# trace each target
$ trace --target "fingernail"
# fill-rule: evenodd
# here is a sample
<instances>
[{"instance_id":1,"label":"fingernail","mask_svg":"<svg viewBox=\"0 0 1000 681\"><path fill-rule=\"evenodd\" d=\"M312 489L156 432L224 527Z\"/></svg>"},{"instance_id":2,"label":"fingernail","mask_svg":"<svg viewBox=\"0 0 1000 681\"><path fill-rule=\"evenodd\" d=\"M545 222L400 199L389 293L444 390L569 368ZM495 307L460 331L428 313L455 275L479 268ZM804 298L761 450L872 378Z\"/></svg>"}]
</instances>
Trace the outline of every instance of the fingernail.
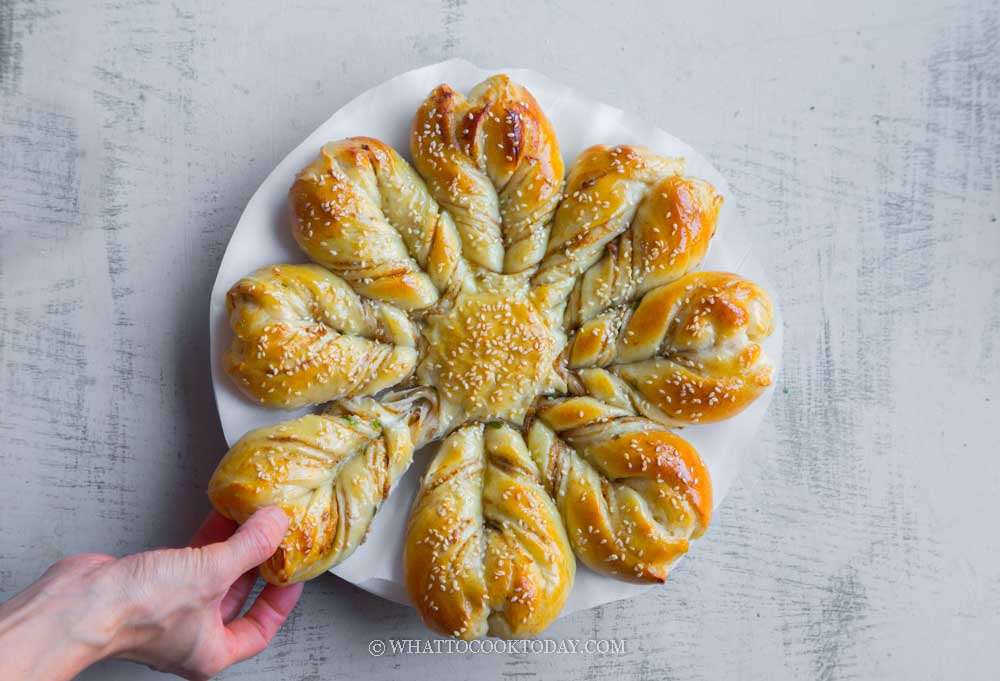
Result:
<instances>
[{"instance_id":1,"label":"fingernail","mask_svg":"<svg viewBox=\"0 0 1000 681\"><path fill-rule=\"evenodd\" d=\"M283 523L283 527L287 530L287 526L289 523L289 519L287 515L280 506L268 506L257 512L262 513L272 517L277 522Z\"/></svg>"}]
</instances>

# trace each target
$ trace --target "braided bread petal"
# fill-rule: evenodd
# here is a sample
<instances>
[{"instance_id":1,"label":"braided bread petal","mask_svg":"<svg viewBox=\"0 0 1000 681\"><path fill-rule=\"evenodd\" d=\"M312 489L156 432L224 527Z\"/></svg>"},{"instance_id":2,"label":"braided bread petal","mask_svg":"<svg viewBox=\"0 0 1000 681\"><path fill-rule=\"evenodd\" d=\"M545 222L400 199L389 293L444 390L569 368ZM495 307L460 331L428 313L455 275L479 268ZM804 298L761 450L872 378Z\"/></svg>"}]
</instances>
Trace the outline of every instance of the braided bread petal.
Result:
<instances>
[{"instance_id":1,"label":"braided bread petal","mask_svg":"<svg viewBox=\"0 0 1000 681\"><path fill-rule=\"evenodd\" d=\"M519 638L539 633L557 617L569 595L575 572L575 562L557 510L540 483L538 471L519 433L508 426L495 423L465 425L446 439L426 472L408 524L404 556L406 584L413 601L427 625L440 633L465 639L490 635Z\"/></svg>"},{"instance_id":2,"label":"braided bread petal","mask_svg":"<svg viewBox=\"0 0 1000 681\"><path fill-rule=\"evenodd\" d=\"M278 550L260 569L262 577L270 583L282 585L312 579L345 559L362 543L378 508L410 464L413 451L433 427L434 392L422 388L401 392L379 404L370 398L355 398L335 403L325 415L307 415L295 420L249 432L231 448L219 464L209 484L209 496L215 508L225 516L242 523L258 509L271 505L281 506L290 519L289 531Z\"/></svg>"},{"instance_id":3,"label":"braided bread petal","mask_svg":"<svg viewBox=\"0 0 1000 681\"><path fill-rule=\"evenodd\" d=\"M611 307L628 302L654 288L677 279L696 267L705 256L710 241L716 230L717 218L723 199L707 181L676 175L669 175L650 188L639 204L629 229L607 244L604 256L578 278L568 302L565 317L566 328L573 328Z\"/></svg>"},{"instance_id":4,"label":"braided bread petal","mask_svg":"<svg viewBox=\"0 0 1000 681\"><path fill-rule=\"evenodd\" d=\"M627 307L611 310L584 324L571 341L568 364L582 383L581 390L618 407L634 410L667 425L709 423L728 418L742 411L771 384L771 367L758 343L773 331L772 303L762 288L732 273L696 272L645 294L634 311Z\"/></svg>"},{"instance_id":5,"label":"braided bread petal","mask_svg":"<svg viewBox=\"0 0 1000 681\"><path fill-rule=\"evenodd\" d=\"M688 540L702 535L710 520L712 502L709 474L696 450L684 440L651 421L585 396L543 402L528 430L528 444L549 493L555 498L576 556L595 571L631 582L664 582L671 564L688 549Z\"/></svg>"},{"instance_id":6,"label":"braided bread petal","mask_svg":"<svg viewBox=\"0 0 1000 681\"><path fill-rule=\"evenodd\" d=\"M571 288L574 279L596 263L602 255L606 246L629 227L641 202L666 178L682 174L684 167L683 160L662 157L645 148L624 145L613 147L598 145L586 149L572 165L567 179L565 195L556 212L545 256L534 278L535 285L553 285Z\"/></svg>"},{"instance_id":7,"label":"braided bread petal","mask_svg":"<svg viewBox=\"0 0 1000 681\"><path fill-rule=\"evenodd\" d=\"M289 193L293 236L310 259L343 276L361 294L392 303L406 310L422 309L434 304L439 298L454 296L464 285L467 269L461 255L461 243L450 216L439 208L423 181L397 152L389 146L372 138L354 137L325 145L317 159L300 172Z\"/></svg>"},{"instance_id":8,"label":"braided bread petal","mask_svg":"<svg viewBox=\"0 0 1000 681\"><path fill-rule=\"evenodd\" d=\"M256 401L269 407L294 408L323 402L347 395L370 394L395 384L410 375L417 362L417 330L402 311L388 305L362 299L341 279L317 265L277 265L260 269L237 282L227 294L227 307L235 339L223 358L224 368L243 392Z\"/></svg>"},{"instance_id":9,"label":"braided bread petal","mask_svg":"<svg viewBox=\"0 0 1000 681\"><path fill-rule=\"evenodd\" d=\"M553 128L528 90L499 74L480 83L465 97L443 84L430 93L415 115L411 135L411 151L416 167L439 202L454 217L467 259L492 272L517 273L533 268L544 254L548 226L559 200L564 168Z\"/></svg>"}]
</instances>

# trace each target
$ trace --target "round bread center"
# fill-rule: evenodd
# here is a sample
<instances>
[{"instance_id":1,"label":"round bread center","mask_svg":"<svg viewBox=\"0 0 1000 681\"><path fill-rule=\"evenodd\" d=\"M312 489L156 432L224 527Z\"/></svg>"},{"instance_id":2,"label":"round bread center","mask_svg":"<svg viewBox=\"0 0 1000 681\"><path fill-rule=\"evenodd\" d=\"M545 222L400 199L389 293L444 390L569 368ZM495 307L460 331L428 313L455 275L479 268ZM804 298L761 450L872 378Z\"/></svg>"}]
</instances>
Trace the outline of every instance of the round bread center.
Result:
<instances>
[{"instance_id":1,"label":"round bread center","mask_svg":"<svg viewBox=\"0 0 1000 681\"><path fill-rule=\"evenodd\" d=\"M562 346L558 331L551 329L545 317L528 299L493 293L463 295L449 312L429 317L424 332L428 352L416 371L423 382L438 386L442 399L457 408L469 419L505 419L519 423L539 389L547 384L553 369L553 363Z\"/></svg>"}]
</instances>

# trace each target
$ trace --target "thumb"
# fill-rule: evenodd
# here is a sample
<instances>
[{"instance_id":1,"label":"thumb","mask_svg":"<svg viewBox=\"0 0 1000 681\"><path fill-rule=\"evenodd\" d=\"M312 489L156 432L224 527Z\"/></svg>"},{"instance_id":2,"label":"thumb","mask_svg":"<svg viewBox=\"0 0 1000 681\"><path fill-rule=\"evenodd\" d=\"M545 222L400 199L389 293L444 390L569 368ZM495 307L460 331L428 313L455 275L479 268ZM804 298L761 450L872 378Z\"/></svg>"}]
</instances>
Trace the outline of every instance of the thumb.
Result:
<instances>
[{"instance_id":1,"label":"thumb","mask_svg":"<svg viewBox=\"0 0 1000 681\"><path fill-rule=\"evenodd\" d=\"M236 577L260 565L273 555L283 540L289 523L288 517L280 507L270 506L257 511L241 525L233 535L224 542L215 545L219 550L219 558L225 571Z\"/></svg>"}]
</instances>

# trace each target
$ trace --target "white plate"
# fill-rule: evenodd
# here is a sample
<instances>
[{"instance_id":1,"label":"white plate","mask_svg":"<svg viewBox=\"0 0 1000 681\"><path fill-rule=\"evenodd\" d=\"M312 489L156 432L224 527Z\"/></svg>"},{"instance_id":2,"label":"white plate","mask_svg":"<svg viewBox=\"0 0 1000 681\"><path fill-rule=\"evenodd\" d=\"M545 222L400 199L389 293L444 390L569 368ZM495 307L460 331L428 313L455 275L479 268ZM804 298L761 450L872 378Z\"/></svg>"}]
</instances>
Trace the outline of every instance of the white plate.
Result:
<instances>
[{"instance_id":1,"label":"white plate","mask_svg":"<svg viewBox=\"0 0 1000 681\"><path fill-rule=\"evenodd\" d=\"M419 104L434 87L444 82L463 93L488 76L504 71L531 91L554 125L567 169L580 151L593 144L639 144L663 154L686 157L688 173L709 180L728 199L720 214L718 230L702 268L736 272L764 286L773 297L775 292L749 249L749 236L740 224L725 178L701 155L682 141L620 110L589 99L533 71L515 68L481 69L463 60L450 60L404 73L363 93L339 110L282 160L253 195L239 221L222 260L212 292L210 310L211 358L215 397L226 441L231 445L248 430L297 417L306 411L275 411L256 406L238 392L223 371L219 358L232 339L225 311L225 293L241 276L267 264L306 261L292 238L286 217L287 192L297 172L314 158L324 142L360 135L380 138L408 158L410 121ZM370 592L400 603L409 603L402 580L402 544L407 514L432 445L418 453L411 467L379 511L367 540L352 556L331 572ZM743 413L723 423L685 428L683 434L703 456L712 476L715 505L720 502L733 481L742 452L752 438L771 400L773 387ZM576 581L563 614L634 596L651 586L628 584L598 575L579 565ZM776 331L763 345L777 372L782 346L782 326L775 299Z\"/></svg>"}]
</instances>

